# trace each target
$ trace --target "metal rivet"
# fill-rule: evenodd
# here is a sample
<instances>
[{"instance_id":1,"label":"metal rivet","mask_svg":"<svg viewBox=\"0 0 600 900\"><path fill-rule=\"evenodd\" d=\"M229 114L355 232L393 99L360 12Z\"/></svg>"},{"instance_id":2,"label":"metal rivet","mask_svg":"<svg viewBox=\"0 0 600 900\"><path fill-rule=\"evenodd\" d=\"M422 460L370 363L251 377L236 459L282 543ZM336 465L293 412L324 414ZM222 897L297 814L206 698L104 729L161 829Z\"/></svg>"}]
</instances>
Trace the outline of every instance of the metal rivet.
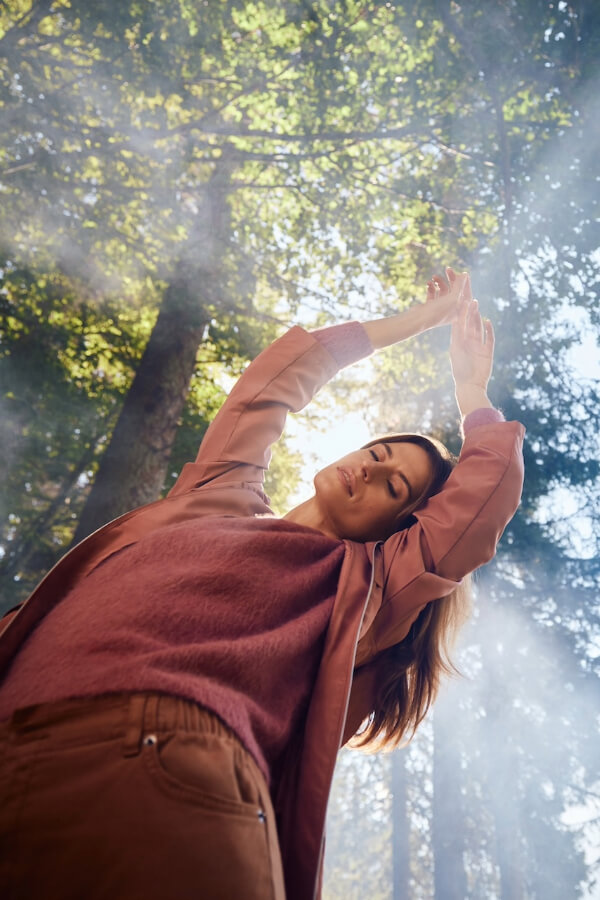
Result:
<instances>
[{"instance_id":1,"label":"metal rivet","mask_svg":"<svg viewBox=\"0 0 600 900\"><path fill-rule=\"evenodd\" d=\"M266 816L263 810L259 808L258 813L258 819L261 823L265 823L266 821Z\"/></svg>"},{"instance_id":2,"label":"metal rivet","mask_svg":"<svg viewBox=\"0 0 600 900\"><path fill-rule=\"evenodd\" d=\"M157 742L157 736L154 734L149 734L144 737L143 742L145 745L150 746L155 745Z\"/></svg>"}]
</instances>

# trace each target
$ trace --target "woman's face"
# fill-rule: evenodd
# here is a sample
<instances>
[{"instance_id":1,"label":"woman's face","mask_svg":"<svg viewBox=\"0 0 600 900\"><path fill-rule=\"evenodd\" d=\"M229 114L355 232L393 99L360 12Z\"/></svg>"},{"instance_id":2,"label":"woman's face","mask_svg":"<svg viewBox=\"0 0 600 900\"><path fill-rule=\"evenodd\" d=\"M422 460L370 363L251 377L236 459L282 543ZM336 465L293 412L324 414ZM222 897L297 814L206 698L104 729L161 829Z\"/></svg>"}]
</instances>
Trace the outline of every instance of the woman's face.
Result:
<instances>
[{"instance_id":1,"label":"woman's face","mask_svg":"<svg viewBox=\"0 0 600 900\"><path fill-rule=\"evenodd\" d=\"M328 530L337 537L361 541L386 539L392 532L396 522L428 486L432 476L432 466L427 452L417 444L406 442L381 442L351 453L317 473L314 480L315 495Z\"/></svg>"}]
</instances>

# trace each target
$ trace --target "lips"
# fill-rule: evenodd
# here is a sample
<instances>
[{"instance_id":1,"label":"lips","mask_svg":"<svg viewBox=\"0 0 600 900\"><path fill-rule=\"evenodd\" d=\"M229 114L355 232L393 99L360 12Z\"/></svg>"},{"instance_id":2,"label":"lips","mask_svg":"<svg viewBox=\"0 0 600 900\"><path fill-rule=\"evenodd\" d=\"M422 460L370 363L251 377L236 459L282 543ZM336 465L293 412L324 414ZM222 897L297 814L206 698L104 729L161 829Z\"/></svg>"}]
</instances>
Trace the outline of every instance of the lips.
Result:
<instances>
[{"instance_id":1,"label":"lips","mask_svg":"<svg viewBox=\"0 0 600 900\"><path fill-rule=\"evenodd\" d=\"M354 494L355 481L353 473L346 469L341 467L337 467L337 471L340 481L349 494L351 498Z\"/></svg>"}]
</instances>

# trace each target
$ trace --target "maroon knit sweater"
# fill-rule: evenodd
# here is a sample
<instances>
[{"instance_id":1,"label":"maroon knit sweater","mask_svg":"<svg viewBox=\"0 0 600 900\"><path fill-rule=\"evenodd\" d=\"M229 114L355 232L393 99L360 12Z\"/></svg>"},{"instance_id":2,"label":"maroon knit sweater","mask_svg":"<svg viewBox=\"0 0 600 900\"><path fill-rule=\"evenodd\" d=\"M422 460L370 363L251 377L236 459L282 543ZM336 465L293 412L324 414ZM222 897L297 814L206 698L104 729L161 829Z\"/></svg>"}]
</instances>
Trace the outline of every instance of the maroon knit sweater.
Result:
<instances>
[{"instance_id":1,"label":"maroon knit sweater","mask_svg":"<svg viewBox=\"0 0 600 900\"><path fill-rule=\"evenodd\" d=\"M92 697L114 692L157 691L190 699L214 711L228 724L254 756L267 778L306 708L318 666L344 554L344 544L317 531L275 518L206 517L159 529L109 558L82 581L46 616L24 644L0 688L0 721L26 705L76 698ZM373 351L365 331L357 322L313 332L342 367Z\"/></svg>"},{"instance_id":2,"label":"maroon knit sweater","mask_svg":"<svg viewBox=\"0 0 600 900\"><path fill-rule=\"evenodd\" d=\"M79 584L46 617L29 638L16 659L0 692L0 720L23 706L75 697L90 697L113 692L157 691L190 699L216 712L238 735L267 776L300 721L315 678L344 554L344 544L309 528L277 518L206 517L158 529L108 559Z\"/></svg>"}]
</instances>

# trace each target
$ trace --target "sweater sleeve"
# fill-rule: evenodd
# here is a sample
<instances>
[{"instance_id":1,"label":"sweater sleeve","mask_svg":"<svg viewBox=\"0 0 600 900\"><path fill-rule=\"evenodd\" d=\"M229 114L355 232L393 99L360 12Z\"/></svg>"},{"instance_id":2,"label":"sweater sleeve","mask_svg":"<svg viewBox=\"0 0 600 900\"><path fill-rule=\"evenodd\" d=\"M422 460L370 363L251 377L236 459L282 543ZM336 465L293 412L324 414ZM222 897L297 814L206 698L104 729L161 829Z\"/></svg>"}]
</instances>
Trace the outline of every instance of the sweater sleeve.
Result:
<instances>
[{"instance_id":1,"label":"sweater sleeve","mask_svg":"<svg viewBox=\"0 0 600 900\"><path fill-rule=\"evenodd\" d=\"M372 348L364 330L358 323L347 323L311 333L299 327L294 327L260 354L248 367L236 384L206 433L195 462L185 466L171 494L202 486L218 478L260 484L270 460L270 446L281 436L288 412L302 410L321 387L343 366L355 361L371 352Z\"/></svg>"},{"instance_id":2,"label":"sweater sleeve","mask_svg":"<svg viewBox=\"0 0 600 900\"><path fill-rule=\"evenodd\" d=\"M403 639L411 622L426 603L450 593L463 577L491 559L504 529L516 511L521 495L523 480L522 444L524 429L519 423L498 421L469 428L458 463L441 492L433 497L415 514L416 524L388 539L383 546L383 600L369 634L370 656Z\"/></svg>"}]
</instances>

